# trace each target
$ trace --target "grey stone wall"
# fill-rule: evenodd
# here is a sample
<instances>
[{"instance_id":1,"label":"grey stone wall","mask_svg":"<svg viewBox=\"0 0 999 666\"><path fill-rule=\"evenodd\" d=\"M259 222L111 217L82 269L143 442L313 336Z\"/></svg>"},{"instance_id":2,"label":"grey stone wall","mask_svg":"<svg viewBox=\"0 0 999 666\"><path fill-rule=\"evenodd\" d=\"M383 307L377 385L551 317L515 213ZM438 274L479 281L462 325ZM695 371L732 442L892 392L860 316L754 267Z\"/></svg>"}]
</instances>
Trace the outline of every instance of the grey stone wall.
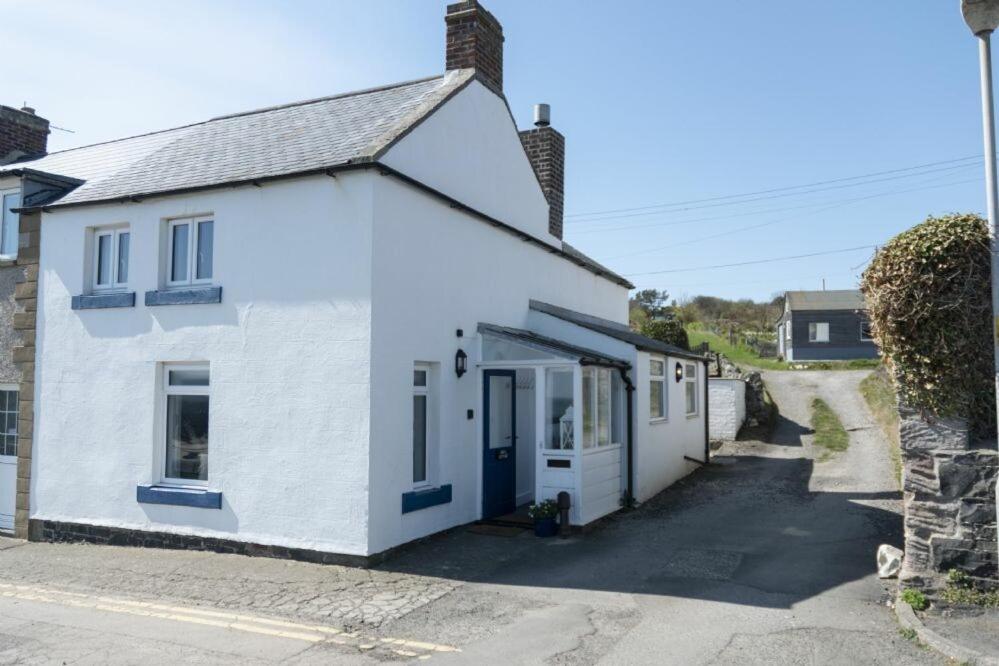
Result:
<instances>
[{"instance_id":1,"label":"grey stone wall","mask_svg":"<svg viewBox=\"0 0 999 666\"><path fill-rule=\"evenodd\" d=\"M14 330L13 323L16 306L14 297L16 284L23 279L25 267L16 265L16 262L1 262L0 267L0 384L15 384L19 382L21 374L13 360L13 348L20 345L20 335Z\"/></svg>"},{"instance_id":2,"label":"grey stone wall","mask_svg":"<svg viewBox=\"0 0 999 666\"><path fill-rule=\"evenodd\" d=\"M996 587L999 583L999 561L997 557L996 506L995 490L999 464L995 441L981 442L972 440L965 421L958 419L928 419L914 410L903 407L899 409L903 468L903 499L905 515L905 557L900 577L904 586L943 589L946 574L953 568L971 575L982 587Z\"/></svg>"}]
</instances>

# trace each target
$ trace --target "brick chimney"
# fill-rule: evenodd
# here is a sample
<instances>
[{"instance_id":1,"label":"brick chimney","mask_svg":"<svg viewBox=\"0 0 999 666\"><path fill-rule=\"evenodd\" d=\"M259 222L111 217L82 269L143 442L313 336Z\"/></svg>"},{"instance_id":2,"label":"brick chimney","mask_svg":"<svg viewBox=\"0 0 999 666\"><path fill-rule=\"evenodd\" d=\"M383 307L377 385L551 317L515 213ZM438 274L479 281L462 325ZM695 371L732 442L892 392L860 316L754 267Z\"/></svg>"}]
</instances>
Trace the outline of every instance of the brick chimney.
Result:
<instances>
[{"instance_id":1,"label":"brick chimney","mask_svg":"<svg viewBox=\"0 0 999 666\"><path fill-rule=\"evenodd\" d=\"M535 172L549 205L549 233L561 240L563 237L565 137L550 126L550 111L547 104L535 105L535 129L520 131L519 135L524 149Z\"/></svg>"},{"instance_id":2,"label":"brick chimney","mask_svg":"<svg viewBox=\"0 0 999 666\"><path fill-rule=\"evenodd\" d=\"M46 154L47 140L49 132L49 121L36 115L34 109L26 106L19 109L0 105L0 165L9 163L25 155L32 156Z\"/></svg>"},{"instance_id":3,"label":"brick chimney","mask_svg":"<svg viewBox=\"0 0 999 666\"><path fill-rule=\"evenodd\" d=\"M475 68L477 78L497 94L502 95L503 71L503 45L504 39L500 23L475 0L469 0L448 5L445 20L447 28L446 35L446 70Z\"/></svg>"}]
</instances>

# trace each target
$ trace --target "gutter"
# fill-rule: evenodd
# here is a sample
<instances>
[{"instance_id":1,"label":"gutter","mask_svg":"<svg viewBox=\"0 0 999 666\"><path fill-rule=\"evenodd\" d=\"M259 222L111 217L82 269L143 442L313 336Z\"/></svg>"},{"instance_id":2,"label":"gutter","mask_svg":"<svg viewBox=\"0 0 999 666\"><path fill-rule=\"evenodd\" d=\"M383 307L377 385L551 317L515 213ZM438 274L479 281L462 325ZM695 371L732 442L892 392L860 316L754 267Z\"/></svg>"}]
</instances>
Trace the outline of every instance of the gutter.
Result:
<instances>
[{"instance_id":1,"label":"gutter","mask_svg":"<svg viewBox=\"0 0 999 666\"><path fill-rule=\"evenodd\" d=\"M634 445L633 430L633 405L634 401L633 396L635 387L628 376L626 368L620 367L619 372L626 389L626 439L627 461L627 478L626 491L623 500L624 506L629 508L634 506L635 502L633 488Z\"/></svg>"},{"instance_id":2,"label":"gutter","mask_svg":"<svg viewBox=\"0 0 999 666\"><path fill-rule=\"evenodd\" d=\"M103 199L68 203L21 207L15 212L28 213L39 211L50 212L65 208L115 203L137 203L148 198L172 196L225 188L232 188L251 185L258 186L270 182L319 175L325 175L335 178L338 174L357 170L376 169L383 175L391 176L419 190L443 201L452 208L462 211L578 266L596 275L627 289L634 289L635 285L621 276L585 261L553 245L547 243L511 225L469 206L454 198L388 166L375 161L358 161L330 167L318 168L282 174L154 192Z\"/></svg>"}]
</instances>

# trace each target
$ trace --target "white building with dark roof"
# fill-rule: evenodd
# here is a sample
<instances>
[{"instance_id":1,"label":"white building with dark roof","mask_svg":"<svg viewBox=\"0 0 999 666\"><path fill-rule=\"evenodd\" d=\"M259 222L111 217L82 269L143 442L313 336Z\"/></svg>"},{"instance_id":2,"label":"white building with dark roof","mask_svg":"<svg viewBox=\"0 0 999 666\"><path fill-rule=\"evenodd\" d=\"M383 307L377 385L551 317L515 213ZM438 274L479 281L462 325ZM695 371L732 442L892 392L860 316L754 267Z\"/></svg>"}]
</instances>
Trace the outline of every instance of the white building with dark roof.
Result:
<instances>
[{"instance_id":1,"label":"white building with dark roof","mask_svg":"<svg viewBox=\"0 0 999 666\"><path fill-rule=\"evenodd\" d=\"M537 128L518 132L502 92L502 29L475 1L449 6L447 72L428 79L217 118L202 123L14 162L0 168L0 189L22 190L21 219L41 218L30 452L18 457L31 493L23 516L31 537L203 548L333 561L374 556L408 541L469 522L502 518L529 503L569 493L571 523L580 526L652 495L705 461L704 359L631 333L627 328L629 282L562 240L563 140L542 115Z\"/></svg>"}]
</instances>

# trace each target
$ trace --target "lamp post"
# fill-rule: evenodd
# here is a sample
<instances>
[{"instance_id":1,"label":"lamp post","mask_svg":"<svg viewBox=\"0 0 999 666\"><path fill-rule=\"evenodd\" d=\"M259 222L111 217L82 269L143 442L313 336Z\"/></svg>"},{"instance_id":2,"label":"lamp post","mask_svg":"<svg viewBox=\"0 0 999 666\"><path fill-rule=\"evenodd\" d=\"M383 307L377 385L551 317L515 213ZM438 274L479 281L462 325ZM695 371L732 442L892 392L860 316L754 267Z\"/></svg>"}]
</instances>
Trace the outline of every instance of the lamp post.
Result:
<instances>
[{"instance_id":1,"label":"lamp post","mask_svg":"<svg viewBox=\"0 0 999 666\"><path fill-rule=\"evenodd\" d=\"M992 33L999 25L999 0L961 0L961 10L966 23L979 42L980 67L987 205L991 256L991 285L994 370L996 379L997 395L999 399L999 304L999 255L997 245L996 227L999 216L999 195L997 195L995 130L990 39ZM997 487L997 504L999 504L999 487Z\"/></svg>"}]
</instances>

